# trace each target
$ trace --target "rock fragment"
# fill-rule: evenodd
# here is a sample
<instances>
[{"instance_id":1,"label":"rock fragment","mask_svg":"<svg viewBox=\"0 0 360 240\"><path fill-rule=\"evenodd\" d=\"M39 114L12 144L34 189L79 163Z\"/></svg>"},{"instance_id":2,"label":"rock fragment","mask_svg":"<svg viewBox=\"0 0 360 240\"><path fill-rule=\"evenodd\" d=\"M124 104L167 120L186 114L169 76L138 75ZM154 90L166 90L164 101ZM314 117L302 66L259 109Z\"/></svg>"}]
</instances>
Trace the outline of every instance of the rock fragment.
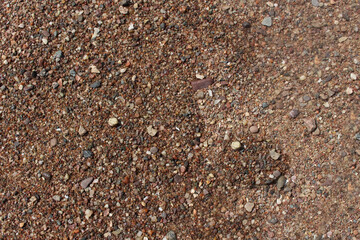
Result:
<instances>
[{"instance_id":1,"label":"rock fragment","mask_svg":"<svg viewBox=\"0 0 360 240\"><path fill-rule=\"evenodd\" d=\"M250 129L249 129L251 133L258 133L259 131L258 127L256 126L251 126Z\"/></svg>"},{"instance_id":2,"label":"rock fragment","mask_svg":"<svg viewBox=\"0 0 360 240\"><path fill-rule=\"evenodd\" d=\"M108 124L112 127L117 126L119 123L117 118L111 118L108 120Z\"/></svg>"},{"instance_id":3,"label":"rock fragment","mask_svg":"<svg viewBox=\"0 0 360 240\"><path fill-rule=\"evenodd\" d=\"M153 137L154 136L157 134L157 130L152 127L153 126L148 126L147 129L147 133L151 136Z\"/></svg>"},{"instance_id":4,"label":"rock fragment","mask_svg":"<svg viewBox=\"0 0 360 240\"><path fill-rule=\"evenodd\" d=\"M231 143L231 147L233 150L237 150L240 149L241 145L242 144L238 141L235 141Z\"/></svg>"},{"instance_id":5,"label":"rock fragment","mask_svg":"<svg viewBox=\"0 0 360 240\"><path fill-rule=\"evenodd\" d=\"M87 130L81 125L79 128L78 132L80 136L84 136L87 132Z\"/></svg>"},{"instance_id":6,"label":"rock fragment","mask_svg":"<svg viewBox=\"0 0 360 240\"><path fill-rule=\"evenodd\" d=\"M83 189L87 188L93 181L94 179L93 177L89 177L87 178L83 180L82 180L80 184Z\"/></svg>"},{"instance_id":7,"label":"rock fragment","mask_svg":"<svg viewBox=\"0 0 360 240\"><path fill-rule=\"evenodd\" d=\"M304 123L310 133L311 133L316 130L317 126L316 121L314 118L306 118L308 119L304 119Z\"/></svg>"},{"instance_id":8,"label":"rock fragment","mask_svg":"<svg viewBox=\"0 0 360 240\"><path fill-rule=\"evenodd\" d=\"M262 22L262 25L269 27L273 26L272 25L272 18L270 17L265 17Z\"/></svg>"},{"instance_id":9,"label":"rock fragment","mask_svg":"<svg viewBox=\"0 0 360 240\"><path fill-rule=\"evenodd\" d=\"M299 114L299 110L298 109L295 109L291 110L289 114L292 119L293 117L293 119L297 117Z\"/></svg>"},{"instance_id":10,"label":"rock fragment","mask_svg":"<svg viewBox=\"0 0 360 240\"><path fill-rule=\"evenodd\" d=\"M250 202L247 202L244 207L245 207L245 210L250 213L250 211L251 213L253 209L255 204Z\"/></svg>"},{"instance_id":11,"label":"rock fragment","mask_svg":"<svg viewBox=\"0 0 360 240\"><path fill-rule=\"evenodd\" d=\"M286 179L284 176L280 176L277 182L277 187L280 191L284 186L286 181Z\"/></svg>"},{"instance_id":12,"label":"rock fragment","mask_svg":"<svg viewBox=\"0 0 360 240\"><path fill-rule=\"evenodd\" d=\"M275 149L272 149L270 152L270 157L274 160L278 160L279 159L281 155L278 153L277 153Z\"/></svg>"}]
</instances>

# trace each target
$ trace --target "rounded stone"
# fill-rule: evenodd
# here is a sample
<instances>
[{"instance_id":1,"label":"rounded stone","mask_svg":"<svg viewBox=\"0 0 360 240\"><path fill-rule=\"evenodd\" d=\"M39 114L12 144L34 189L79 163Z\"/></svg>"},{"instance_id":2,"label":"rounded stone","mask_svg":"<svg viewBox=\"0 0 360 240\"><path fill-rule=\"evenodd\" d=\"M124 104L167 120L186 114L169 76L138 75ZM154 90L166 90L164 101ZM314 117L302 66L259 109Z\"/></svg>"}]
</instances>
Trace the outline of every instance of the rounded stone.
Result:
<instances>
[{"instance_id":1,"label":"rounded stone","mask_svg":"<svg viewBox=\"0 0 360 240\"><path fill-rule=\"evenodd\" d=\"M237 150L240 149L241 145L242 144L238 141L235 141L231 143L231 147L233 150Z\"/></svg>"},{"instance_id":2,"label":"rounded stone","mask_svg":"<svg viewBox=\"0 0 360 240\"><path fill-rule=\"evenodd\" d=\"M118 123L119 123L117 118L110 118L108 121L109 125L113 127L114 126L118 125Z\"/></svg>"},{"instance_id":3,"label":"rounded stone","mask_svg":"<svg viewBox=\"0 0 360 240\"><path fill-rule=\"evenodd\" d=\"M258 133L259 131L258 127L256 126L251 126L250 128L250 132L253 133Z\"/></svg>"}]
</instances>

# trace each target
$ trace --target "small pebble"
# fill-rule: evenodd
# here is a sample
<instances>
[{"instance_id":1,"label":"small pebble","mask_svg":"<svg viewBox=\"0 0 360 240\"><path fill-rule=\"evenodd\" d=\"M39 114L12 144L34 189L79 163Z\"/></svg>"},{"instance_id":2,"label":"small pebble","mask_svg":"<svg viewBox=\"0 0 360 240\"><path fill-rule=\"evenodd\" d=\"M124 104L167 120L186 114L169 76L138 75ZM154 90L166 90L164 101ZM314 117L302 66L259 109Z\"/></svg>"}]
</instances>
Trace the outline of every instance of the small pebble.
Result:
<instances>
[{"instance_id":1,"label":"small pebble","mask_svg":"<svg viewBox=\"0 0 360 240\"><path fill-rule=\"evenodd\" d=\"M241 145L242 144L238 141L235 141L231 143L231 147L233 150L237 150L240 149Z\"/></svg>"},{"instance_id":2,"label":"small pebble","mask_svg":"<svg viewBox=\"0 0 360 240\"><path fill-rule=\"evenodd\" d=\"M80 126L78 132L80 136L84 136L87 132L87 130L82 126Z\"/></svg>"},{"instance_id":3,"label":"small pebble","mask_svg":"<svg viewBox=\"0 0 360 240\"><path fill-rule=\"evenodd\" d=\"M92 177L88 177L90 178L87 178L83 180L82 180L80 184L83 189L87 188L93 181L95 179Z\"/></svg>"},{"instance_id":4,"label":"small pebble","mask_svg":"<svg viewBox=\"0 0 360 240\"><path fill-rule=\"evenodd\" d=\"M158 152L158 148L156 147L151 147L150 150L151 153L154 154Z\"/></svg>"},{"instance_id":5,"label":"small pebble","mask_svg":"<svg viewBox=\"0 0 360 240\"><path fill-rule=\"evenodd\" d=\"M307 76L303 75L301 76L300 77L301 82L302 81L306 79L306 77Z\"/></svg>"},{"instance_id":6,"label":"small pebble","mask_svg":"<svg viewBox=\"0 0 360 240\"><path fill-rule=\"evenodd\" d=\"M60 196L59 195L55 195L52 197L54 201L58 201L57 202L61 200Z\"/></svg>"},{"instance_id":7,"label":"small pebble","mask_svg":"<svg viewBox=\"0 0 360 240\"><path fill-rule=\"evenodd\" d=\"M102 84L101 81L97 81L93 82L90 86L92 88L97 88L101 87Z\"/></svg>"},{"instance_id":8,"label":"small pebble","mask_svg":"<svg viewBox=\"0 0 360 240\"><path fill-rule=\"evenodd\" d=\"M57 139L56 138L52 138L50 141L50 146L53 147L57 145Z\"/></svg>"},{"instance_id":9,"label":"small pebble","mask_svg":"<svg viewBox=\"0 0 360 240\"><path fill-rule=\"evenodd\" d=\"M286 180L287 179L283 176L280 176L277 182L277 187L279 190L283 188L285 184Z\"/></svg>"},{"instance_id":10,"label":"small pebble","mask_svg":"<svg viewBox=\"0 0 360 240\"><path fill-rule=\"evenodd\" d=\"M89 150L84 150L83 153L83 157L85 158L89 158L93 157L93 152Z\"/></svg>"},{"instance_id":11,"label":"small pebble","mask_svg":"<svg viewBox=\"0 0 360 240\"><path fill-rule=\"evenodd\" d=\"M242 24L243 28L250 28L251 26L252 25L248 22L243 22Z\"/></svg>"},{"instance_id":12,"label":"small pebble","mask_svg":"<svg viewBox=\"0 0 360 240\"><path fill-rule=\"evenodd\" d=\"M351 73L350 76L350 77L352 80L356 80L357 79L357 75L355 73Z\"/></svg>"},{"instance_id":13,"label":"small pebble","mask_svg":"<svg viewBox=\"0 0 360 240\"><path fill-rule=\"evenodd\" d=\"M88 209L85 211L85 218L88 219L92 216L93 212L92 210Z\"/></svg>"},{"instance_id":14,"label":"small pebble","mask_svg":"<svg viewBox=\"0 0 360 240\"><path fill-rule=\"evenodd\" d=\"M250 132L253 133L258 133L259 130L257 126L251 126L250 128Z\"/></svg>"},{"instance_id":15,"label":"small pebble","mask_svg":"<svg viewBox=\"0 0 360 240\"><path fill-rule=\"evenodd\" d=\"M353 94L353 89L349 87L346 89L346 94L349 95Z\"/></svg>"},{"instance_id":16,"label":"small pebble","mask_svg":"<svg viewBox=\"0 0 360 240\"><path fill-rule=\"evenodd\" d=\"M276 149L272 149L270 152L270 157L274 160L278 160L279 159L281 155L274 150Z\"/></svg>"},{"instance_id":17,"label":"small pebble","mask_svg":"<svg viewBox=\"0 0 360 240\"><path fill-rule=\"evenodd\" d=\"M262 25L269 27L273 26L272 25L272 18L270 17L265 17L262 22Z\"/></svg>"},{"instance_id":18,"label":"small pebble","mask_svg":"<svg viewBox=\"0 0 360 240\"><path fill-rule=\"evenodd\" d=\"M273 172L273 174L274 178L278 178L281 174L281 172L277 170Z\"/></svg>"},{"instance_id":19,"label":"small pebble","mask_svg":"<svg viewBox=\"0 0 360 240\"><path fill-rule=\"evenodd\" d=\"M317 0L312 0L312 5L316 7L319 7L319 1Z\"/></svg>"},{"instance_id":20,"label":"small pebble","mask_svg":"<svg viewBox=\"0 0 360 240\"><path fill-rule=\"evenodd\" d=\"M119 125L117 124L119 123L117 118L110 118L108 121L108 123L111 127Z\"/></svg>"},{"instance_id":21,"label":"small pebble","mask_svg":"<svg viewBox=\"0 0 360 240\"><path fill-rule=\"evenodd\" d=\"M307 118L309 119L304 119L304 123L310 133L312 133L317 127L316 120L313 118Z\"/></svg>"},{"instance_id":22,"label":"small pebble","mask_svg":"<svg viewBox=\"0 0 360 240\"><path fill-rule=\"evenodd\" d=\"M266 108L270 105L266 102L262 103L262 108Z\"/></svg>"},{"instance_id":23,"label":"small pebble","mask_svg":"<svg viewBox=\"0 0 360 240\"><path fill-rule=\"evenodd\" d=\"M173 231L169 231L163 239L164 240L177 240L177 237L175 232Z\"/></svg>"},{"instance_id":24,"label":"small pebble","mask_svg":"<svg viewBox=\"0 0 360 240\"><path fill-rule=\"evenodd\" d=\"M157 130L152 127L153 126L148 126L147 129L147 133L151 136L153 137L154 136L157 134Z\"/></svg>"},{"instance_id":25,"label":"small pebble","mask_svg":"<svg viewBox=\"0 0 360 240\"><path fill-rule=\"evenodd\" d=\"M254 207L254 203L247 202L244 207L246 208L244 209L248 212L252 212L252 211Z\"/></svg>"},{"instance_id":26,"label":"small pebble","mask_svg":"<svg viewBox=\"0 0 360 240\"><path fill-rule=\"evenodd\" d=\"M293 117L293 119L297 117L299 114L299 110L298 109L295 109L291 110L289 114L292 119Z\"/></svg>"}]
</instances>

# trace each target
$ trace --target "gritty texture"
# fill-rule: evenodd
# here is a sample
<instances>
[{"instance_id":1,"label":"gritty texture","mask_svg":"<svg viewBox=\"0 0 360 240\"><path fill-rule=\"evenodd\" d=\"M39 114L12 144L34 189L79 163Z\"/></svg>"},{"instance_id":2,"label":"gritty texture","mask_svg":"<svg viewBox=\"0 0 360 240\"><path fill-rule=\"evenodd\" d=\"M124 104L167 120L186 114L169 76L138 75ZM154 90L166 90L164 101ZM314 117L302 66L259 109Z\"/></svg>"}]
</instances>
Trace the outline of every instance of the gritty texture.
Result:
<instances>
[{"instance_id":1,"label":"gritty texture","mask_svg":"<svg viewBox=\"0 0 360 240\"><path fill-rule=\"evenodd\" d=\"M358 0L279 1L209 0L162 1L156 0L30 1L0 1L0 239L245 239L359 239L359 207L360 99L359 95L360 47L359 42L360 6Z\"/></svg>"}]
</instances>

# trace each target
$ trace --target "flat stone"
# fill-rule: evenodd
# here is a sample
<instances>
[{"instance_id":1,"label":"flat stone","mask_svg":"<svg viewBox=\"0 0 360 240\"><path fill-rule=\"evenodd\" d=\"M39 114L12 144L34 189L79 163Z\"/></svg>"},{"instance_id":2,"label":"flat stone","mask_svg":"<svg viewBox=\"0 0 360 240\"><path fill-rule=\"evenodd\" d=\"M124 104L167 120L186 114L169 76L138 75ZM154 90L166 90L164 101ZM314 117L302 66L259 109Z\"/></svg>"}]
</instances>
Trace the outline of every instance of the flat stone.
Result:
<instances>
[{"instance_id":1,"label":"flat stone","mask_svg":"<svg viewBox=\"0 0 360 240\"><path fill-rule=\"evenodd\" d=\"M340 43L344 42L349 38L345 36L340 38L339 38L338 42L339 40L339 44Z\"/></svg>"},{"instance_id":2,"label":"flat stone","mask_svg":"<svg viewBox=\"0 0 360 240\"><path fill-rule=\"evenodd\" d=\"M280 177L281 173L281 172L277 170L276 169L273 173L274 178L276 178Z\"/></svg>"},{"instance_id":3,"label":"flat stone","mask_svg":"<svg viewBox=\"0 0 360 240\"><path fill-rule=\"evenodd\" d=\"M270 157L274 160L278 160L279 159L281 155L274 150L276 149L272 149L270 152Z\"/></svg>"},{"instance_id":4,"label":"flat stone","mask_svg":"<svg viewBox=\"0 0 360 240\"><path fill-rule=\"evenodd\" d=\"M353 93L353 89L349 87L347 87L346 92L347 95L352 95Z\"/></svg>"},{"instance_id":5,"label":"flat stone","mask_svg":"<svg viewBox=\"0 0 360 240\"><path fill-rule=\"evenodd\" d=\"M351 73L350 76L350 77L352 80L356 80L357 79L357 75L355 73Z\"/></svg>"},{"instance_id":6,"label":"flat stone","mask_svg":"<svg viewBox=\"0 0 360 240\"><path fill-rule=\"evenodd\" d=\"M87 178L83 180L82 180L80 184L83 189L87 188L93 181L95 179L92 177L88 177L90 178Z\"/></svg>"},{"instance_id":7,"label":"flat stone","mask_svg":"<svg viewBox=\"0 0 360 240\"><path fill-rule=\"evenodd\" d=\"M150 150L151 153L154 154L158 152L158 148L156 147L151 147Z\"/></svg>"},{"instance_id":8,"label":"flat stone","mask_svg":"<svg viewBox=\"0 0 360 240\"><path fill-rule=\"evenodd\" d=\"M277 182L277 187L279 190L283 188L285 184L286 180L287 179L283 176L280 176Z\"/></svg>"},{"instance_id":9,"label":"flat stone","mask_svg":"<svg viewBox=\"0 0 360 240\"><path fill-rule=\"evenodd\" d=\"M63 52L61 50L57 50L59 51L55 52L54 57L55 58L59 59L63 57Z\"/></svg>"},{"instance_id":10,"label":"flat stone","mask_svg":"<svg viewBox=\"0 0 360 240\"><path fill-rule=\"evenodd\" d=\"M97 81L93 82L90 86L92 88L97 88L101 87L102 84L101 81Z\"/></svg>"},{"instance_id":11,"label":"flat stone","mask_svg":"<svg viewBox=\"0 0 360 240\"><path fill-rule=\"evenodd\" d=\"M203 79L202 79L194 81L191 82L192 87L194 91L196 91L200 89L206 88L212 84L213 84L213 80L209 78L205 78Z\"/></svg>"},{"instance_id":12,"label":"flat stone","mask_svg":"<svg viewBox=\"0 0 360 240\"><path fill-rule=\"evenodd\" d=\"M82 126L80 126L78 132L80 136L84 136L87 132L87 130Z\"/></svg>"},{"instance_id":13,"label":"flat stone","mask_svg":"<svg viewBox=\"0 0 360 240\"><path fill-rule=\"evenodd\" d=\"M95 65L92 65L90 66L91 70L90 69L91 73L96 73L96 74L100 73L100 72Z\"/></svg>"},{"instance_id":14,"label":"flat stone","mask_svg":"<svg viewBox=\"0 0 360 240\"><path fill-rule=\"evenodd\" d=\"M262 22L262 25L269 27L273 26L272 25L272 18L270 17L265 17Z\"/></svg>"},{"instance_id":15,"label":"flat stone","mask_svg":"<svg viewBox=\"0 0 360 240\"><path fill-rule=\"evenodd\" d=\"M304 119L304 123L310 133L312 133L317 127L316 120L313 118L306 118L308 119Z\"/></svg>"},{"instance_id":16,"label":"flat stone","mask_svg":"<svg viewBox=\"0 0 360 240\"><path fill-rule=\"evenodd\" d=\"M108 124L113 127L113 126L117 126L118 124L119 123L117 118L111 118L108 120Z\"/></svg>"},{"instance_id":17,"label":"flat stone","mask_svg":"<svg viewBox=\"0 0 360 240\"><path fill-rule=\"evenodd\" d=\"M247 202L244 207L246 208L244 209L248 212L252 212L252 211L254 207L254 203Z\"/></svg>"}]
</instances>

